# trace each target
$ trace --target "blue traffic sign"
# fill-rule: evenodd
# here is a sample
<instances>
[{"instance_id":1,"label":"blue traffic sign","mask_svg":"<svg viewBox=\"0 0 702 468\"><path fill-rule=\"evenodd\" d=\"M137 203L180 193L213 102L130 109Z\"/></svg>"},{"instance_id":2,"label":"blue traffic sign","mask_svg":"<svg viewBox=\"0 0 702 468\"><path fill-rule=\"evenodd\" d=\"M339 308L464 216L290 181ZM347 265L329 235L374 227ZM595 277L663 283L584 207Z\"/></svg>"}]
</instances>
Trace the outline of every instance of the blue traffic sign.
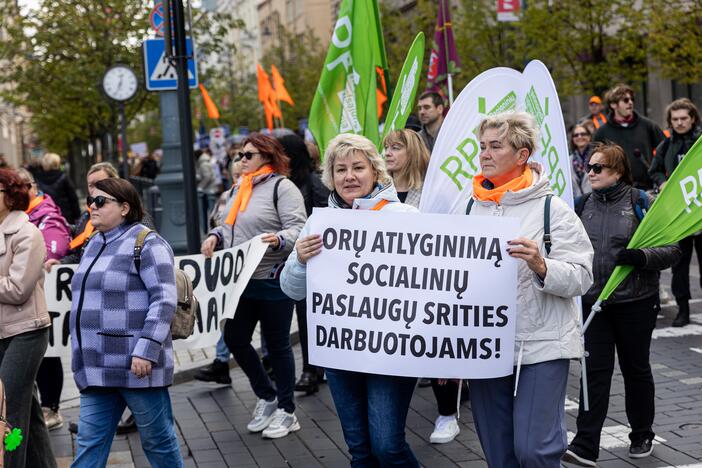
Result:
<instances>
[{"instance_id":1,"label":"blue traffic sign","mask_svg":"<svg viewBox=\"0 0 702 468\"><path fill-rule=\"evenodd\" d=\"M144 54L146 90L154 91L177 90L177 75L176 68L165 58L165 44L164 39L146 39L143 46ZM188 58L188 66L189 88L196 88L198 84L197 68L194 59ZM187 37L186 42L187 56L192 57L192 39Z\"/></svg>"}]
</instances>

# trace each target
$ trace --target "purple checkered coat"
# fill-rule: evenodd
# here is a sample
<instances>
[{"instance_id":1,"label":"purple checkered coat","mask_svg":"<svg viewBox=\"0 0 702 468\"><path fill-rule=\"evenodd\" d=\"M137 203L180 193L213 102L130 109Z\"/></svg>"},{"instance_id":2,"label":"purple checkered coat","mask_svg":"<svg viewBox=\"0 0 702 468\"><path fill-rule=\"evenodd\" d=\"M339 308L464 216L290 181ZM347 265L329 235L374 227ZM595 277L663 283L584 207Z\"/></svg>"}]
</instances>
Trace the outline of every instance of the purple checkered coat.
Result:
<instances>
[{"instance_id":1,"label":"purple checkered coat","mask_svg":"<svg viewBox=\"0 0 702 468\"><path fill-rule=\"evenodd\" d=\"M148 234L141 255L141 265L138 273L134 264L133 250L137 234L145 227L140 223L130 225L123 224L106 233L97 233L88 243L72 281L72 303L70 321L72 345L72 368L77 386L81 390L90 387L118 387L137 388L160 387L172 384L174 366L170 327L175 311L177 298L173 265L174 261L171 247L157 234ZM140 379L130 372L132 355L153 362L151 376Z\"/></svg>"}]
</instances>

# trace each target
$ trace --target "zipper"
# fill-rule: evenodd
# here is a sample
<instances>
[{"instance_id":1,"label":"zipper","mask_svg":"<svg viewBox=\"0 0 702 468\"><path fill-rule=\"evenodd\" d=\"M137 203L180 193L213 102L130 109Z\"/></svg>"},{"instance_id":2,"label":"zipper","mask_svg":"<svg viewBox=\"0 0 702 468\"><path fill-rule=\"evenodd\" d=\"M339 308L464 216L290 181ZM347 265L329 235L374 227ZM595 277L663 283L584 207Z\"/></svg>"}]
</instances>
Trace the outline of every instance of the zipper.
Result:
<instances>
[{"instance_id":1,"label":"zipper","mask_svg":"<svg viewBox=\"0 0 702 468\"><path fill-rule=\"evenodd\" d=\"M80 318L82 312L82 308L84 299L84 293L85 287L88 277L88 275L103 251L105 250L106 244L105 242L100 248L97 254L88 268L85 272L81 286L80 295L76 313L76 335L79 349L82 349Z\"/></svg>"}]
</instances>

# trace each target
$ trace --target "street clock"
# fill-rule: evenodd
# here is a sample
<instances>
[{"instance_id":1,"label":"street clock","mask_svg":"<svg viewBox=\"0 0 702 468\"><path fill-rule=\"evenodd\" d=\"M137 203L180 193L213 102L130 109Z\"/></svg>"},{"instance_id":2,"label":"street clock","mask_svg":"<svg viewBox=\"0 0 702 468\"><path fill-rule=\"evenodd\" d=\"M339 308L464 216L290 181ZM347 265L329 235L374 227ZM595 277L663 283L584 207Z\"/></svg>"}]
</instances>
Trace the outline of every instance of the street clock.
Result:
<instances>
[{"instance_id":1,"label":"street clock","mask_svg":"<svg viewBox=\"0 0 702 468\"><path fill-rule=\"evenodd\" d=\"M119 64L113 66L107 70L103 77L102 86L105 93L109 98L119 102L124 102L134 97L138 89L138 78L134 71L126 65Z\"/></svg>"}]
</instances>

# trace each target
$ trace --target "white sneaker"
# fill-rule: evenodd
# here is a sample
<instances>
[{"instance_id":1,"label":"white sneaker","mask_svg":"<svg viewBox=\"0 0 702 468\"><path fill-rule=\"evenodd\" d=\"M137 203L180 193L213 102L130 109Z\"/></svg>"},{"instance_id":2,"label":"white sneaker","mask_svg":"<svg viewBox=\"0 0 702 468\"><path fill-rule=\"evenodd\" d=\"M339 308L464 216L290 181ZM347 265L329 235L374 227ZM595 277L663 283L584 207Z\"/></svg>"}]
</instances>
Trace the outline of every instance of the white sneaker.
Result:
<instances>
[{"instance_id":1,"label":"white sneaker","mask_svg":"<svg viewBox=\"0 0 702 468\"><path fill-rule=\"evenodd\" d=\"M271 422L277 409L278 404L277 398L270 402L263 399L259 399L253 412L253 418L246 427L251 432L259 432L267 428Z\"/></svg>"},{"instance_id":2,"label":"white sneaker","mask_svg":"<svg viewBox=\"0 0 702 468\"><path fill-rule=\"evenodd\" d=\"M294 413L287 413L284 409L280 408L276 410L276 411L273 419L265 430L263 431L262 436L265 438L281 438L286 436L291 432L299 430L300 428L299 422Z\"/></svg>"},{"instance_id":3,"label":"white sneaker","mask_svg":"<svg viewBox=\"0 0 702 468\"><path fill-rule=\"evenodd\" d=\"M434 444L442 444L450 442L461 432L455 416L439 416L436 421L434 430L430 436L430 442Z\"/></svg>"},{"instance_id":4,"label":"white sneaker","mask_svg":"<svg viewBox=\"0 0 702 468\"><path fill-rule=\"evenodd\" d=\"M58 429L62 427L64 422L63 418L59 411L54 411L49 408L42 408L44 415L44 419L48 430L54 430Z\"/></svg>"}]
</instances>

